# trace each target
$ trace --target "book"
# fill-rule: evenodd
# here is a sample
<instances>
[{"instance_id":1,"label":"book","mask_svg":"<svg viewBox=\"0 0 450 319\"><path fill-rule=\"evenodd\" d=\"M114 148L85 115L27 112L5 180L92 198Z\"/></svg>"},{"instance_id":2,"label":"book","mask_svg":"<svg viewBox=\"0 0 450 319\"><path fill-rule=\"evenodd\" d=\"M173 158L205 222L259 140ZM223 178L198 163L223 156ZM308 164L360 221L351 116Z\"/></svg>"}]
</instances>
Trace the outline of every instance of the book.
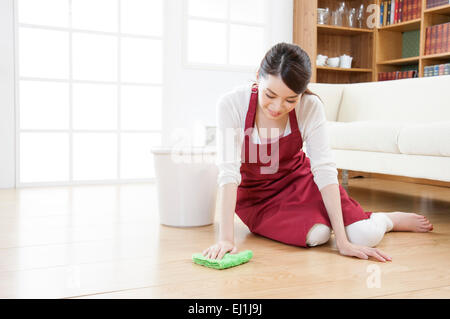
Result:
<instances>
[{"instance_id":1,"label":"book","mask_svg":"<svg viewBox=\"0 0 450 319\"><path fill-rule=\"evenodd\" d=\"M445 23L447 24L443 24L442 39L442 47L441 52L444 53L448 52L448 37L449 39L448 33L450 29L450 23Z\"/></svg>"},{"instance_id":2,"label":"book","mask_svg":"<svg viewBox=\"0 0 450 319\"><path fill-rule=\"evenodd\" d=\"M450 51L450 22L445 23L427 27L426 31L425 48L425 54L433 54L446 53Z\"/></svg>"},{"instance_id":3,"label":"book","mask_svg":"<svg viewBox=\"0 0 450 319\"><path fill-rule=\"evenodd\" d=\"M392 0L388 0L387 14L386 25L390 25L391 11Z\"/></svg>"},{"instance_id":4,"label":"book","mask_svg":"<svg viewBox=\"0 0 450 319\"><path fill-rule=\"evenodd\" d=\"M436 46L437 32L436 26L431 26L431 39L430 50L430 54L434 54L435 52Z\"/></svg>"},{"instance_id":5,"label":"book","mask_svg":"<svg viewBox=\"0 0 450 319\"><path fill-rule=\"evenodd\" d=\"M395 18L396 4L397 0L392 0L391 9L391 11L390 24L394 24L395 22Z\"/></svg>"},{"instance_id":6,"label":"book","mask_svg":"<svg viewBox=\"0 0 450 319\"><path fill-rule=\"evenodd\" d=\"M450 4L450 0L427 0L427 8L431 8L440 6Z\"/></svg>"},{"instance_id":7,"label":"book","mask_svg":"<svg viewBox=\"0 0 450 319\"><path fill-rule=\"evenodd\" d=\"M380 11L380 25L383 26L383 22L384 14L383 9L384 11L384 2L381 2Z\"/></svg>"},{"instance_id":8,"label":"book","mask_svg":"<svg viewBox=\"0 0 450 319\"><path fill-rule=\"evenodd\" d=\"M399 71L383 72L379 72L377 77L378 81L387 81L403 79L408 78L414 78L418 76L418 71L416 70L410 70L408 71ZM429 71L429 67L425 67L427 71L427 74L429 74L428 69Z\"/></svg>"},{"instance_id":9,"label":"book","mask_svg":"<svg viewBox=\"0 0 450 319\"><path fill-rule=\"evenodd\" d=\"M408 20L411 20L412 19L412 15L413 3L414 0L409 0L408 9Z\"/></svg>"},{"instance_id":10,"label":"book","mask_svg":"<svg viewBox=\"0 0 450 319\"><path fill-rule=\"evenodd\" d=\"M443 51L443 24L440 24L436 26L437 31L436 48L436 52L434 53L442 53Z\"/></svg>"},{"instance_id":11,"label":"book","mask_svg":"<svg viewBox=\"0 0 450 319\"><path fill-rule=\"evenodd\" d=\"M412 9L412 14L411 12L412 16L411 19L416 19L417 17L417 10L418 0L413 0Z\"/></svg>"},{"instance_id":12,"label":"book","mask_svg":"<svg viewBox=\"0 0 450 319\"><path fill-rule=\"evenodd\" d=\"M426 30L425 47L425 55L426 55L430 54L431 40L431 27L427 27Z\"/></svg>"},{"instance_id":13,"label":"book","mask_svg":"<svg viewBox=\"0 0 450 319\"><path fill-rule=\"evenodd\" d=\"M417 18L421 18L422 12L422 0L418 0L418 9Z\"/></svg>"},{"instance_id":14,"label":"book","mask_svg":"<svg viewBox=\"0 0 450 319\"><path fill-rule=\"evenodd\" d=\"M450 23L447 23L446 25L447 33L446 48L446 52L450 52Z\"/></svg>"},{"instance_id":15,"label":"book","mask_svg":"<svg viewBox=\"0 0 450 319\"><path fill-rule=\"evenodd\" d=\"M416 0L411 0L410 13L410 17L409 21L410 20L414 19L415 13Z\"/></svg>"},{"instance_id":16,"label":"book","mask_svg":"<svg viewBox=\"0 0 450 319\"><path fill-rule=\"evenodd\" d=\"M388 1L384 1L384 7L383 11L384 9L383 16L383 26L386 26L387 14L387 9Z\"/></svg>"},{"instance_id":17,"label":"book","mask_svg":"<svg viewBox=\"0 0 450 319\"><path fill-rule=\"evenodd\" d=\"M399 0L399 6L398 17L398 21L399 23L403 21L402 19L403 9L403 0Z\"/></svg>"},{"instance_id":18,"label":"book","mask_svg":"<svg viewBox=\"0 0 450 319\"><path fill-rule=\"evenodd\" d=\"M394 7L394 17L393 22L394 24L397 23L398 15L398 0L395 0Z\"/></svg>"},{"instance_id":19,"label":"book","mask_svg":"<svg viewBox=\"0 0 450 319\"><path fill-rule=\"evenodd\" d=\"M424 67L424 77L434 76L449 75L450 75L450 63L443 63L445 64L440 64L428 66Z\"/></svg>"},{"instance_id":20,"label":"book","mask_svg":"<svg viewBox=\"0 0 450 319\"><path fill-rule=\"evenodd\" d=\"M403 17L403 21L407 21L409 17L408 18L409 6L410 0L404 0Z\"/></svg>"},{"instance_id":21,"label":"book","mask_svg":"<svg viewBox=\"0 0 450 319\"><path fill-rule=\"evenodd\" d=\"M411 20L410 19L410 15L411 1L413 0L406 0L406 6L405 11L406 17L405 21Z\"/></svg>"},{"instance_id":22,"label":"book","mask_svg":"<svg viewBox=\"0 0 450 319\"><path fill-rule=\"evenodd\" d=\"M433 50L434 54L438 53L438 42L440 37L439 34L439 25L435 25L433 26L435 30L434 35L435 38L434 45L435 46Z\"/></svg>"}]
</instances>

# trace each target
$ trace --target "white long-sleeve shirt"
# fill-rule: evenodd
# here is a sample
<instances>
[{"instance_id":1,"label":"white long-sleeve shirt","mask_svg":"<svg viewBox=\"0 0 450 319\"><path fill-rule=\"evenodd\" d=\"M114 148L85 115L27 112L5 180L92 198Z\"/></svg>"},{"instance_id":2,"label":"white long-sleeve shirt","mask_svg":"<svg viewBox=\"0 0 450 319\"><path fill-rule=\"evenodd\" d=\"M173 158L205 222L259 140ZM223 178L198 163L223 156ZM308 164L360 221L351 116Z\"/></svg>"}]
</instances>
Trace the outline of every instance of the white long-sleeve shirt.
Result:
<instances>
[{"instance_id":1,"label":"white long-sleeve shirt","mask_svg":"<svg viewBox=\"0 0 450 319\"><path fill-rule=\"evenodd\" d=\"M216 105L217 139L216 143L217 151L216 162L219 172L217 180L219 187L228 183L241 184L240 168L241 164L241 150L244 136L245 120L249 105L252 82L238 87L220 97ZM338 184L338 174L333 154L329 142L327 121L325 116L324 105L316 95L303 94L299 103L295 106L295 110L299 127L304 144L302 149L310 160L312 173L316 184L320 190L330 184ZM261 144L255 122L255 128L251 137L254 144ZM288 119L283 137L291 133L290 122Z\"/></svg>"}]
</instances>

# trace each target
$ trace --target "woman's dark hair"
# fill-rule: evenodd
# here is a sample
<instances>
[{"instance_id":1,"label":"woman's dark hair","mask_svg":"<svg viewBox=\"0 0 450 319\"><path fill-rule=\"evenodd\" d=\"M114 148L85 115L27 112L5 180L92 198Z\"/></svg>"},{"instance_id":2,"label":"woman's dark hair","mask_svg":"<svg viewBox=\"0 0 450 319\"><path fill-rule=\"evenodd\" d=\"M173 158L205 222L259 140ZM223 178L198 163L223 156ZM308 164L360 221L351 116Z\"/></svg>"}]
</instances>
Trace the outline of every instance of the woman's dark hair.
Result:
<instances>
[{"instance_id":1,"label":"woman's dark hair","mask_svg":"<svg viewBox=\"0 0 450 319\"><path fill-rule=\"evenodd\" d=\"M258 76L265 78L269 75L280 76L283 82L294 92L298 94L303 94L301 93L317 95L309 90L307 87L310 81L312 73L310 57L299 45L282 42L273 46L265 55L261 62L259 69Z\"/></svg>"}]
</instances>

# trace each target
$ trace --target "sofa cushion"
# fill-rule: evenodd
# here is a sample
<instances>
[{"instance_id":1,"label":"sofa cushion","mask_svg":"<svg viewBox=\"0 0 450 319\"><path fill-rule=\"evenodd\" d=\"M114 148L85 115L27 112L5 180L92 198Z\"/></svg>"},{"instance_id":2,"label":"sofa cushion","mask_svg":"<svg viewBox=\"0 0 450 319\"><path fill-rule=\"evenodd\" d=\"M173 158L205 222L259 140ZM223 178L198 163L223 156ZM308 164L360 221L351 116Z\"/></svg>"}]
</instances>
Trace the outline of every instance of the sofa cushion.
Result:
<instances>
[{"instance_id":1,"label":"sofa cushion","mask_svg":"<svg viewBox=\"0 0 450 319\"><path fill-rule=\"evenodd\" d=\"M412 123L428 123L450 119L450 75L433 77L417 78L388 81L346 84L343 91L341 104L337 121L342 122L367 121L399 122Z\"/></svg>"},{"instance_id":2,"label":"sofa cushion","mask_svg":"<svg viewBox=\"0 0 450 319\"><path fill-rule=\"evenodd\" d=\"M450 121L441 122L418 124L408 124L403 126L400 132L398 140L399 151L404 154L422 155L441 156L450 156Z\"/></svg>"},{"instance_id":3,"label":"sofa cushion","mask_svg":"<svg viewBox=\"0 0 450 319\"><path fill-rule=\"evenodd\" d=\"M344 88L344 84L335 84L313 83L309 83L308 88L309 89L320 97L324 104L325 113L327 120L332 121L337 121L337 118L339 110L339 106L341 102L342 94Z\"/></svg>"},{"instance_id":4,"label":"sofa cushion","mask_svg":"<svg viewBox=\"0 0 450 319\"><path fill-rule=\"evenodd\" d=\"M390 153L400 153L397 143L397 139L402 126L402 123L376 122L372 121L342 122L328 121L330 145L334 149L356 150L365 151L381 152Z\"/></svg>"},{"instance_id":5,"label":"sofa cushion","mask_svg":"<svg viewBox=\"0 0 450 319\"><path fill-rule=\"evenodd\" d=\"M419 178L432 179L450 182L450 157L440 156L429 156L421 155L401 154L348 150L332 150L335 159L337 168L358 171L404 176Z\"/></svg>"}]
</instances>

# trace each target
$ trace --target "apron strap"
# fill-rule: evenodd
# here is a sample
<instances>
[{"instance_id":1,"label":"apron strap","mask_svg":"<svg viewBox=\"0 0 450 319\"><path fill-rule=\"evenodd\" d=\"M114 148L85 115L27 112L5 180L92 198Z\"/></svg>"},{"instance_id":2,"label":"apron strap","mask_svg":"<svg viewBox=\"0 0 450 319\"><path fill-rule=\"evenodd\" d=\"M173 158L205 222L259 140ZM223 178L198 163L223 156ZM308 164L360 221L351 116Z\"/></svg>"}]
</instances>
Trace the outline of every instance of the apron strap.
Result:
<instances>
[{"instance_id":1,"label":"apron strap","mask_svg":"<svg viewBox=\"0 0 450 319\"><path fill-rule=\"evenodd\" d=\"M291 133L299 131L299 129L295 108L289 112L289 116L291 131Z\"/></svg>"},{"instance_id":2,"label":"apron strap","mask_svg":"<svg viewBox=\"0 0 450 319\"><path fill-rule=\"evenodd\" d=\"M249 128L253 128L254 119L255 119L257 103L258 95L258 86L255 82L252 86L250 101L249 106L246 117L244 131L245 131Z\"/></svg>"}]
</instances>

